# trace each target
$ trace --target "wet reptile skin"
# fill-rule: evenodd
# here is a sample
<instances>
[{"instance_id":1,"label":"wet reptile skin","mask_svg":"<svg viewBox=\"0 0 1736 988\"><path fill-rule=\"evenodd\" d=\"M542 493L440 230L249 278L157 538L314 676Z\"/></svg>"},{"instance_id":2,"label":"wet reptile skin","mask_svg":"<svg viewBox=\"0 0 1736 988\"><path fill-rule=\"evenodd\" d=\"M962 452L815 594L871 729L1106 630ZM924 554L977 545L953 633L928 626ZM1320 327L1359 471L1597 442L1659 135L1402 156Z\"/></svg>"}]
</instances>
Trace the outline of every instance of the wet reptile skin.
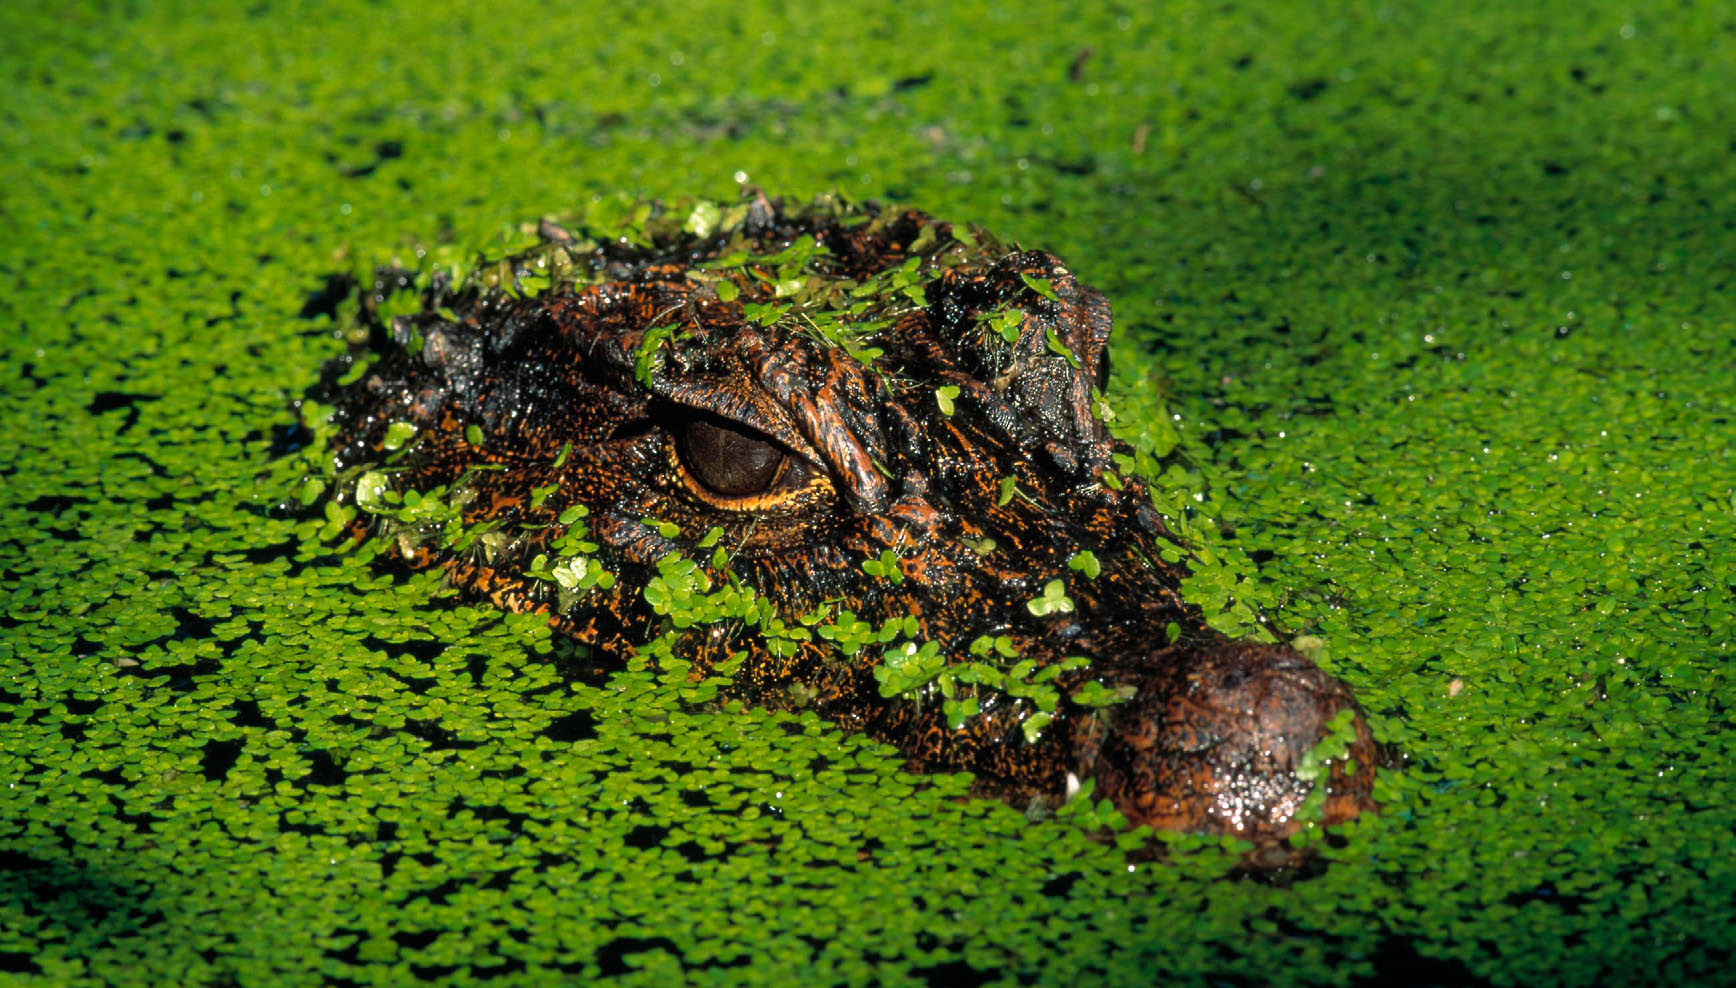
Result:
<instances>
[{"instance_id":1,"label":"wet reptile skin","mask_svg":"<svg viewBox=\"0 0 1736 988\"><path fill-rule=\"evenodd\" d=\"M326 370L340 504L392 492L446 490L467 525L492 524L492 537L456 547L450 535L358 512L354 535L383 534L412 567L443 566L452 585L507 609L539 612L606 661L621 663L670 624L648 604L644 590L670 552L696 560L716 584L753 588L789 626L846 610L875 627L913 615L917 642L938 642L940 661L961 669L988 636L1004 636L1061 697L1041 731L1025 731L1037 703L1002 691L978 690L980 709L954 728L933 682L885 697L874 667L888 661L882 643L846 655L822 636L776 649L739 620L681 630L672 651L702 677L733 656L740 662L723 694L772 709L803 707L897 747L914 771L972 771L980 795L1054 805L1084 778L1136 825L1241 836L1270 846L1306 823L1297 813L1314 784L1294 771L1340 711L1354 711L1354 737L1319 779L1328 788L1307 821L1336 823L1369 808L1377 750L1348 689L1291 649L1221 636L1178 593L1185 565L1141 481L1114 473L1118 444L1094 414L1112 320L1109 303L1050 254L1010 249L917 212L894 213L824 201L794 207L760 197L686 223L653 210L649 234L542 224L541 243L476 274L435 276L407 316L384 317L384 303L412 279L388 268L358 294L371 343ZM614 575L613 585L574 590L526 573L535 558L551 554L578 504L587 509L589 563ZM1038 615L1029 604L1058 579L1074 608ZM498 285L550 269L558 276L539 291L503 291ZM1101 568L1094 578L1068 563L1087 549ZM841 312L830 334L802 313ZM898 573L866 573L887 549ZM1121 701L1089 707L1073 698L1107 693ZM718 527L723 555L698 541ZM795 304L781 314L748 303ZM936 389L957 388L948 408Z\"/></svg>"}]
</instances>

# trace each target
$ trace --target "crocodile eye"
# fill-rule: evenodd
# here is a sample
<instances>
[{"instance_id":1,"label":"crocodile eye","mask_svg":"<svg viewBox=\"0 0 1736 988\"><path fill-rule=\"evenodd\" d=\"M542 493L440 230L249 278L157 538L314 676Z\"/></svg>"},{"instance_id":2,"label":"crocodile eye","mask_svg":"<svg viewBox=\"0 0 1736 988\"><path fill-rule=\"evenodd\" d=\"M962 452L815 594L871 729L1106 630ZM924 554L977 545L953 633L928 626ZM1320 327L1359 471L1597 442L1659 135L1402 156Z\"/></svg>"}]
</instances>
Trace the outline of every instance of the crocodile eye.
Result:
<instances>
[{"instance_id":1,"label":"crocodile eye","mask_svg":"<svg viewBox=\"0 0 1736 988\"><path fill-rule=\"evenodd\" d=\"M759 433L720 424L714 420L696 418L688 420L678 432L678 445L683 461L694 478L713 494L728 497L743 497L768 492L782 480L794 460L791 454L780 445Z\"/></svg>"}]
</instances>

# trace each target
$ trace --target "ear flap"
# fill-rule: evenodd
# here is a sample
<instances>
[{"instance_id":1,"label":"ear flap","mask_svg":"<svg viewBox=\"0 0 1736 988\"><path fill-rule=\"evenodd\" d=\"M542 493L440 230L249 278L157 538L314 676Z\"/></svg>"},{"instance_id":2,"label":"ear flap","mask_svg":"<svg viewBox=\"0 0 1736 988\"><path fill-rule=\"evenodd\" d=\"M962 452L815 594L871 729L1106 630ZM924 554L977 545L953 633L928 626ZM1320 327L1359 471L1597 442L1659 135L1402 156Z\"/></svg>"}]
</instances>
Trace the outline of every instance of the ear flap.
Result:
<instances>
[{"instance_id":1,"label":"ear flap","mask_svg":"<svg viewBox=\"0 0 1736 988\"><path fill-rule=\"evenodd\" d=\"M1101 292L1082 286L1054 255L1032 251L1009 254L991 265L949 270L940 280L930 306L937 336L962 368L986 383L1011 414L990 412L991 419L1021 419L1035 433L1052 462L1065 472L1087 478L1109 467L1110 448L1106 432L1092 413L1091 389L1106 369L1107 343L1112 327L1111 305Z\"/></svg>"}]
</instances>

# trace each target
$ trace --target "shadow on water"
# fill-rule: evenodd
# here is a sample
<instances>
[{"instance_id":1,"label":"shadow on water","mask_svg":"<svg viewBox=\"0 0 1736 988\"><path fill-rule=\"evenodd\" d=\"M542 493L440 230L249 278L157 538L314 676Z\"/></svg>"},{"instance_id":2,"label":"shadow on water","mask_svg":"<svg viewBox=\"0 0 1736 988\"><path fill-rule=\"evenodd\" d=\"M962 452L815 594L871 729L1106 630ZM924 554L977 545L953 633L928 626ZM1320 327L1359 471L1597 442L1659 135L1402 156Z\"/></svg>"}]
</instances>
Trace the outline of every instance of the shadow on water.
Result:
<instances>
[{"instance_id":1,"label":"shadow on water","mask_svg":"<svg viewBox=\"0 0 1736 988\"><path fill-rule=\"evenodd\" d=\"M17 927L67 931L83 953L99 944L146 933L165 924L165 915L153 886L140 880L106 875L79 863L13 851L0 852L0 907L25 920ZM32 952L0 948L0 973L42 974Z\"/></svg>"},{"instance_id":2,"label":"shadow on water","mask_svg":"<svg viewBox=\"0 0 1736 988\"><path fill-rule=\"evenodd\" d=\"M1186 199L1159 173L1080 200L1077 207L1096 214L1069 227L1090 232L1090 241L1064 244L1068 254L1103 259L1089 273L1098 286L1132 307L1116 316L1161 350L1168 350L1162 326L1152 328L1146 298L1168 299L1223 315L1228 333L1212 345L1238 346L1235 327L1270 337L1288 332L1287 313L1322 314L1323 297L1351 304L1343 316L1375 316L1397 305L1488 298L1491 309L1534 314L1539 323L1599 304L1616 320L1680 307L1684 316L1736 283L1736 195L1731 192L1732 148L1704 137L1625 135L1580 131L1578 142L1548 146L1453 133L1422 149L1407 135L1364 117L1343 160L1316 160L1320 147L1308 139L1258 149L1265 166L1227 168L1218 193ZM1495 327L1468 325L1455 330L1485 332Z\"/></svg>"}]
</instances>

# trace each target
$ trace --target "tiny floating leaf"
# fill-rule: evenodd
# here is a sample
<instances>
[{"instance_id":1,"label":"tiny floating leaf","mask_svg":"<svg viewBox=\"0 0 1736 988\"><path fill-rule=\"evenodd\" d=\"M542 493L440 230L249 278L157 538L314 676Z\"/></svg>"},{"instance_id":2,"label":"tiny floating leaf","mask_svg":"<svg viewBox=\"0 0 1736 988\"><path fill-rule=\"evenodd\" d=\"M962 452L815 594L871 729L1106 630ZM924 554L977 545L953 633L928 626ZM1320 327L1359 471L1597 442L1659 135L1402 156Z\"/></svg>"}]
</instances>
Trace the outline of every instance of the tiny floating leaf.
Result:
<instances>
[{"instance_id":1,"label":"tiny floating leaf","mask_svg":"<svg viewBox=\"0 0 1736 988\"><path fill-rule=\"evenodd\" d=\"M382 448L388 451L394 451L400 449L416 434L417 430L414 424L404 421L397 421L389 424L382 441Z\"/></svg>"},{"instance_id":2,"label":"tiny floating leaf","mask_svg":"<svg viewBox=\"0 0 1736 988\"><path fill-rule=\"evenodd\" d=\"M1052 282L1048 279L1033 276L1022 271L1019 276L1026 286L1047 300L1054 302L1060 301L1052 286Z\"/></svg>"},{"instance_id":3,"label":"tiny floating leaf","mask_svg":"<svg viewBox=\"0 0 1736 988\"><path fill-rule=\"evenodd\" d=\"M955 409L954 401L960 392L960 388L955 385L945 385L936 389L935 394L937 405L944 416L951 417Z\"/></svg>"}]
</instances>

